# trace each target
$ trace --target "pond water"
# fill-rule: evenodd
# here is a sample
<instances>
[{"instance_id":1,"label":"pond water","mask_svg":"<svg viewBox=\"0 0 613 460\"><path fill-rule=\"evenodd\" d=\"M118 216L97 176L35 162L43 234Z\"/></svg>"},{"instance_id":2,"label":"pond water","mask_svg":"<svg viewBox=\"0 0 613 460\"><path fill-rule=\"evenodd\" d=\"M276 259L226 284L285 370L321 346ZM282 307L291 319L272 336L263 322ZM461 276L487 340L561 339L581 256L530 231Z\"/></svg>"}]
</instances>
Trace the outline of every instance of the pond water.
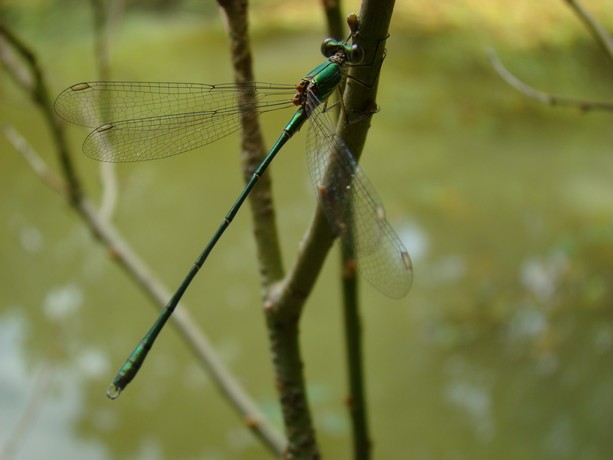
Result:
<instances>
[{"instance_id":1,"label":"pond water","mask_svg":"<svg viewBox=\"0 0 613 460\"><path fill-rule=\"evenodd\" d=\"M482 44L467 28L416 32L399 20L390 38L379 90L380 111L373 119L362 163L385 204L388 217L412 254L416 275L410 295L399 301L388 299L362 282L368 398L376 457L388 459L605 459L611 454L613 419L613 136L611 115L539 106L506 86L488 65ZM120 459L253 459L266 458L266 452L231 411L172 327L165 330L143 370L118 401L110 403L103 393L114 372L157 314L148 301L112 261L66 204L37 178L4 138L0 136L0 254L0 450L7 458ZM127 239L169 287L176 286L241 189L236 135L194 152L169 159L117 166L120 193L114 220ZM240 213L185 297L190 312L209 335L223 359L273 422L281 428L259 299L258 273L248 211ZM127 20L114 46L112 77L125 80L231 82L227 45L220 27L183 18L140 15ZM344 404L346 390L338 280L338 251L333 251L305 309L302 337L309 394L324 457L348 458L350 429ZM517 48L491 38L507 65L539 88L588 99L612 99L609 68L591 41ZM56 24L19 22L40 56L54 93L95 75L89 31L72 17ZM303 133L291 141L272 166L273 187L286 264L290 265L316 205L304 163ZM319 63L320 34L279 30L255 33L253 46L258 80L291 83ZM55 169L49 133L39 112L4 73L0 74L0 122L13 124ZM69 126L77 164L88 192L98 197L98 164L78 153L87 130ZM274 141L290 112L270 115L263 120L267 143Z\"/></svg>"}]
</instances>

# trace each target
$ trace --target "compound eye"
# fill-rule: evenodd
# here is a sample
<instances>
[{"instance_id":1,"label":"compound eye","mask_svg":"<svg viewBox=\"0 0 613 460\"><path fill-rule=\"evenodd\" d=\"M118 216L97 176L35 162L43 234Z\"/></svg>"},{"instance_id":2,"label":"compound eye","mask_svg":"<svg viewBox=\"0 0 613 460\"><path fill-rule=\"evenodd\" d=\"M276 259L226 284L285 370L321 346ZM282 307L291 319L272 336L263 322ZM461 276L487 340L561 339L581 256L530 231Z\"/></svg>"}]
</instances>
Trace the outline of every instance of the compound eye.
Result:
<instances>
[{"instance_id":1,"label":"compound eye","mask_svg":"<svg viewBox=\"0 0 613 460\"><path fill-rule=\"evenodd\" d=\"M354 64L358 64L362 62L364 60L365 54L363 48L356 44L353 44L350 49L349 55L348 58L350 62Z\"/></svg>"},{"instance_id":2,"label":"compound eye","mask_svg":"<svg viewBox=\"0 0 613 460\"><path fill-rule=\"evenodd\" d=\"M339 42L336 40L332 38L326 38L322 43L321 48L321 52L326 58L330 58L332 56L338 51L339 46Z\"/></svg>"}]
</instances>

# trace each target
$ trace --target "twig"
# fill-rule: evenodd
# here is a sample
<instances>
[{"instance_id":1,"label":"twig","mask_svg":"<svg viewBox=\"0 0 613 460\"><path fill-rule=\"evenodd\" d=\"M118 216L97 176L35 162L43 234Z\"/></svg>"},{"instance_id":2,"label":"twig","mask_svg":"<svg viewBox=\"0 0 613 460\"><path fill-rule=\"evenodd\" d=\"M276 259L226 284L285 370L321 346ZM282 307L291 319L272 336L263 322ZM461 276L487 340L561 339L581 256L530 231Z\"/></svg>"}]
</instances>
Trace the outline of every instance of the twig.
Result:
<instances>
[{"instance_id":1,"label":"twig","mask_svg":"<svg viewBox=\"0 0 613 460\"><path fill-rule=\"evenodd\" d=\"M61 194L65 194L66 190L64 182L52 171L48 167L42 159L34 150L20 133L10 124L1 124L0 130L6 138L22 156L37 175L49 186L56 192Z\"/></svg>"},{"instance_id":2,"label":"twig","mask_svg":"<svg viewBox=\"0 0 613 460\"><path fill-rule=\"evenodd\" d=\"M597 42L601 45L609 59L613 62L613 39L606 30L582 5L578 0L564 0L568 5L585 25Z\"/></svg>"},{"instance_id":3,"label":"twig","mask_svg":"<svg viewBox=\"0 0 613 460\"><path fill-rule=\"evenodd\" d=\"M94 50L96 64L98 73L97 77L101 80L110 80L110 28L108 23L109 15L106 10L106 4L101 0L90 0L93 16Z\"/></svg>"},{"instance_id":4,"label":"twig","mask_svg":"<svg viewBox=\"0 0 613 460\"><path fill-rule=\"evenodd\" d=\"M357 285L358 281L356 276L355 263L347 253L347 251L342 251L343 286L343 322L347 363L348 387L349 392L346 402L349 411L352 428L353 456L354 460L366 460L370 458L371 446L368 424L367 399L365 393L365 384L363 346L362 324L359 309L359 303Z\"/></svg>"},{"instance_id":5,"label":"twig","mask_svg":"<svg viewBox=\"0 0 613 460\"><path fill-rule=\"evenodd\" d=\"M503 80L518 91L527 96L543 104L553 106L563 106L574 107L584 111L593 110L613 110L613 103L597 101L589 101L551 95L545 92L539 91L523 82L509 71L501 62L492 48L488 48L487 52L490 63Z\"/></svg>"},{"instance_id":6,"label":"twig","mask_svg":"<svg viewBox=\"0 0 613 460\"><path fill-rule=\"evenodd\" d=\"M304 302L311 290L333 241L333 233L319 206L305 237L299 255L275 296L270 297L267 318L271 328L277 326L282 332L286 332L286 327L295 326L283 337L278 338L281 346L286 338L291 346L296 346L290 339L298 332L297 321L301 313ZM394 2L390 0L382 2L363 2L359 42L365 50L370 51L365 58L369 62L374 62L374 66L356 66L351 69L350 74L359 81L375 81L379 71L377 63L382 62L384 51L383 42L386 38ZM355 87L352 79L347 86L344 99L347 112L365 114L357 123L345 124L341 117L337 133L346 143L357 158L362 149L373 109L376 91L376 83L367 89L363 86ZM362 446L370 446L370 440L365 437L357 441ZM283 346L276 347L282 351Z\"/></svg>"},{"instance_id":7,"label":"twig","mask_svg":"<svg viewBox=\"0 0 613 460\"><path fill-rule=\"evenodd\" d=\"M171 293L155 276L142 260L138 257L116 229L98 214L95 208L85 196L79 194L75 197L65 190L72 189L66 185L56 186L63 183L50 169L40 157L24 142L17 142L15 145L42 178L56 191L63 192L94 236L107 248L112 257L159 307L163 308ZM195 325L186 308L179 308L173 315L174 324L179 330L182 336L197 356L201 363L209 372L213 380L235 410L241 414L246 424L264 443L275 455L282 451L284 441L273 427L269 425L257 407L227 370L214 351L205 334ZM34 54L30 52L30 58L38 72L38 85L28 91L36 101L45 100L46 86L42 74L38 68ZM59 123L49 121L55 134L54 138L58 154L67 153L68 149L63 136L63 129ZM66 180L72 180L71 173L61 169ZM22 43L11 31L12 43ZM3 27L0 32L7 33L7 28Z\"/></svg>"},{"instance_id":8,"label":"twig","mask_svg":"<svg viewBox=\"0 0 613 460\"><path fill-rule=\"evenodd\" d=\"M110 43L112 32L122 15L124 4L124 0L112 0L106 9L108 3L101 0L90 0L93 14L93 22L95 57L97 67L98 79L103 81L110 80L110 74L111 70L110 63L111 58ZM108 162L101 162L99 168L99 176L102 187L99 211L100 215L105 219L110 220L115 210L118 197L118 185L115 164Z\"/></svg>"},{"instance_id":9,"label":"twig","mask_svg":"<svg viewBox=\"0 0 613 460\"><path fill-rule=\"evenodd\" d=\"M353 252L353 244L347 241L350 235L346 235L344 250L340 252L343 313L343 323L345 343L348 389L347 403L352 429L353 459L358 460L366 460L370 458L371 450L365 389L365 385L362 326L361 322L358 289L359 282L355 267L355 258ZM328 30L331 37L338 39L342 38L343 32L339 0L323 0L325 10L328 23Z\"/></svg>"},{"instance_id":10,"label":"twig","mask_svg":"<svg viewBox=\"0 0 613 460\"><path fill-rule=\"evenodd\" d=\"M553 95L536 89L525 83L509 71L502 63L492 48L488 48L487 52L489 61L501 78L511 86L523 94L535 100L540 103L551 106L563 106L574 107L584 111L595 110L604 110L608 111L613 110L613 103L598 101L590 101ZM608 58L613 61L613 39L606 30L582 5L578 0L564 0L568 5L585 25L597 42L604 50Z\"/></svg>"},{"instance_id":11,"label":"twig","mask_svg":"<svg viewBox=\"0 0 613 460\"><path fill-rule=\"evenodd\" d=\"M325 14L327 23L327 28L329 36L338 40L341 40L343 37L343 24L340 5L340 0L322 0L322 5L324 9Z\"/></svg>"},{"instance_id":12,"label":"twig","mask_svg":"<svg viewBox=\"0 0 613 460\"><path fill-rule=\"evenodd\" d=\"M259 183L254 192L258 191L258 196L250 196L251 200L259 262L261 267L262 283L265 291L264 300L266 318L269 334L271 351L288 444L285 457L295 459L309 459L320 458L307 399L299 342L298 325L300 314L285 315L283 307L274 308L275 284L283 277L283 272L269 187L266 181L264 188ZM254 81L251 65L251 58L247 30L247 2L243 0L218 0L224 12L229 35L235 73L237 82ZM249 152L243 162L244 177L249 176L262 159L265 153L257 125L247 124L248 118L242 118L243 134L243 151ZM259 180L269 180L270 175L266 174Z\"/></svg>"},{"instance_id":13,"label":"twig","mask_svg":"<svg viewBox=\"0 0 613 460\"><path fill-rule=\"evenodd\" d=\"M363 61L373 63L369 66L356 66L351 68L349 81L344 95L344 103L348 114L358 114L358 120L354 123L347 124L340 122L337 132L340 137L344 139L356 159L360 157L370 125L370 117L377 109L376 98L379 75L385 54L385 43L388 33L394 6L394 0L364 0L358 22L358 30L355 41L367 52ZM355 279L355 270L351 260L347 260L344 264L348 298L344 309L345 335L348 359L349 389L350 393L348 403L354 433L353 444L355 460L366 460L371 458L372 445L369 431L365 390L365 378L363 370L362 339L362 329L357 300L351 297L358 294L352 292L352 278ZM373 82L372 86L366 86L357 82Z\"/></svg>"},{"instance_id":14,"label":"twig","mask_svg":"<svg viewBox=\"0 0 613 460\"><path fill-rule=\"evenodd\" d=\"M2 32L2 25L0 20L0 60L5 68L7 69L9 74L19 86L29 92L32 85L32 78L28 72L17 60L15 55L8 45L8 42Z\"/></svg>"},{"instance_id":15,"label":"twig","mask_svg":"<svg viewBox=\"0 0 613 460\"><path fill-rule=\"evenodd\" d=\"M249 195L261 278L261 283L265 290L283 277L284 273L271 189L272 183L270 174L264 174ZM248 32L247 7L247 2L243 0L219 0L219 4L224 15L227 28L236 83L242 83L255 81L252 65L252 58ZM267 153L265 148L258 117L243 112L241 116L241 159L244 181L248 180ZM251 98L250 103L256 105L255 94L246 94L245 97Z\"/></svg>"}]
</instances>

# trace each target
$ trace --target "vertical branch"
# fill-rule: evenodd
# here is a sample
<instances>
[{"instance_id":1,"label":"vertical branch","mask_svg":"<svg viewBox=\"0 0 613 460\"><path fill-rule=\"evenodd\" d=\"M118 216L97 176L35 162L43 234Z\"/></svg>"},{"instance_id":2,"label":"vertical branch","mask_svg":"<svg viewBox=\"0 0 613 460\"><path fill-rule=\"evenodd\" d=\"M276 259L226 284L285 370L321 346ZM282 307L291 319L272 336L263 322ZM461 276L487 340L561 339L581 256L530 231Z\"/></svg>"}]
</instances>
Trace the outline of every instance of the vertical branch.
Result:
<instances>
[{"instance_id":1,"label":"vertical branch","mask_svg":"<svg viewBox=\"0 0 613 460\"><path fill-rule=\"evenodd\" d=\"M299 318L306 298L311 291L333 241L333 233L319 206L314 218L304 238L299 255L283 282L268 298L266 312L274 358L289 442L290 455L301 453L300 458L318 458L318 451L308 409L301 364L297 339ZM341 120L337 133L356 155L362 151L370 116L376 109L375 99L376 85L355 88L354 80L372 82L376 81L384 54L384 45L394 4L392 0L363 3L360 30L357 40L367 53L365 59L374 65L351 68L352 78L345 93L345 105L349 117L361 113L360 121L346 125ZM365 429L356 442L356 448L369 455L370 443ZM364 405L354 400L351 408L360 407L363 411ZM363 390L354 385L355 391L362 395ZM356 332L360 327L351 326Z\"/></svg>"},{"instance_id":2,"label":"vertical branch","mask_svg":"<svg viewBox=\"0 0 613 460\"><path fill-rule=\"evenodd\" d=\"M269 174L265 174L260 180L249 195L262 284L266 288L280 279L284 274L275 216L274 206L271 191L271 179ZM248 33L247 0L218 0L224 14L227 26L235 78L236 83L254 82L251 51ZM241 119L241 157L244 180L247 181L265 156L266 152L258 118L244 113ZM244 97L250 99L244 102L256 105L255 95L247 92Z\"/></svg>"},{"instance_id":3,"label":"vertical branch","mask_svg":"<svg viewBox=\"0 0 613 460\"><path fill-rule=\"evenodd\" d=\"M105 3L101 0L90 0L93 14L94 51L97 68L98 78L103 81L110 79L110 56L108 26L109 15L105 8Z\"/></svg>"},{"instance_id":4,"label":"vertical branch","mask_svg":"<svg viewBox=\"0 0 613 460\"><path fill-rule=\"evenodd\" d=\"M90 0L93 14L93 22L95 57L97 68L97 79L104 81L110 79L110 46L111 30L123 11L123 0L111 0L109 5L102 0ZM114 212L118 195L118 186L114 163L106 162L102 162L99 167L100 179L102 186L102 193L99 212L103 219L110 220Z\"/></svg>"},{"instance_id":5,"label":"vertical branch","mask_svg":"<svg viewBox=\"0 0 613 460\"><path fill-rule=\"evenodd\" d=\"M370 122L370 116L376 109L376 95L378 79L385 52L384 42L388 35L388 30L394 4L394 0L383 0L379 2L364 0L357 25L351 26L359 28L353 31L356 43L365 50L365 61L373 65L354 66L351 70L350 77L344 96L344 105L349 120L356 118L357 122L346 124L340 121L337 133L340 138L344 140L357 160L361 154ZM355 264L352 254L346 248L343 258L344 323L349 385L348 405L352 421L353 458L357 460L367 460L371 458L371 441L369 432L363 363L363 353L362 326L359 310ZM355 82L373 82L371 86Z\"/></svg>"},{"instance_id":6,"label":"vertical branch","mask_svg":"<svg viewBox=\"0 0 613 460\"><path fill-rule=\"evenodd\" d=\"M366 460L370 458L370 436L369 432L365 386L362 327L360 315L358 288L359 282L357 277L353 242L347 241L349 236L347 234L340 254L342 293L343 327L344 331L347 372L348 392L346 402L349 412L352 429L353 458L357 460ZM338 39L343 37L343 27L340 9L340 0L323 0L328 26L328 31L331 37Z\"/></svg>"},{"instance_id":7,"label":"vertical branch","mask_svg":"<svg viewBox=\"0 0 613 460\"><path fill-rule=\"evenodd\" d=\"M343 37L343 24L341 12L341 0L322 0L322 4L326 18L328 32L329 36L340 41Z\"/></svg>"},{"instance_id":8,"label":"vertical branch","mask_svg":"<svg viewBox=\"0 0 613 460\"><path fill-rule=\"evenodd\" d=\"M347 402L351 420L352 430L353 458L357 460L366 460L370 458L371 443L368 425L368 415L365 391L364 358L363 353L362 326L359 307L355 270L350 268L350 276L345 276L343 283L343 294L344 298L343 309L343 315L347 361L347 367L349 391ZM344 259L346 268L349 261Z\"/></svg>"},{"instance_id":9,"label":"vertical branch","mask_svg":"<svg viewBox=\"0 0 613 460\"><path fill-rule=\"evenodd\" d=\"M307 399L299 341L299 317L306 296L289 295L285 302L278 302L278 288L274 283L280 280L283 274L270 192L269 174L262 177L250 196L262 279L266 292L264 303L265 313L276 380L288 444L285 457L295 459L319 459L319 454ZM217 0L225 15L228 28L236 81L241 83L254 80L251 68L251 57L247 32L247 0ZM257 122L254 117L244 117L242 121L243 170L247 178L263 158L265 153Z\"/></svg>"}]
</instances>

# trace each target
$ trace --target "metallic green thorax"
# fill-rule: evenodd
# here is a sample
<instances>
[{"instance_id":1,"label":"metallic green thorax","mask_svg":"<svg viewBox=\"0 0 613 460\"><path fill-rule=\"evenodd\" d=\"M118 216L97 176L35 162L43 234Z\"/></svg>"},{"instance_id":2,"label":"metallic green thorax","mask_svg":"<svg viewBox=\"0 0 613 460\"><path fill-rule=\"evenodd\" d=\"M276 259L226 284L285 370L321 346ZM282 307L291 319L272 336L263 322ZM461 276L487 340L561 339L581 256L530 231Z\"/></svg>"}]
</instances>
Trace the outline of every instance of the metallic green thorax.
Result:
<instances>
[{"instance_id":1,"label":"metallic green thorax","mask_svg":"<svg viewBox=\"0 0 613 460\"><path fill-rule=\"evenodd\" d=\"M290 137L299 130L314 109L331 95L341 82L342 76L342 68L347 60L347 53L344 47L339 44L336 47L336 51L327 60L316 67L307 74L296 87L296 93L292 102L300 108L288 123L283 132ZM327 55L324 49L321 50ZM322 47L325 47L326 41Z\"/></svg>"}]
</instances>

